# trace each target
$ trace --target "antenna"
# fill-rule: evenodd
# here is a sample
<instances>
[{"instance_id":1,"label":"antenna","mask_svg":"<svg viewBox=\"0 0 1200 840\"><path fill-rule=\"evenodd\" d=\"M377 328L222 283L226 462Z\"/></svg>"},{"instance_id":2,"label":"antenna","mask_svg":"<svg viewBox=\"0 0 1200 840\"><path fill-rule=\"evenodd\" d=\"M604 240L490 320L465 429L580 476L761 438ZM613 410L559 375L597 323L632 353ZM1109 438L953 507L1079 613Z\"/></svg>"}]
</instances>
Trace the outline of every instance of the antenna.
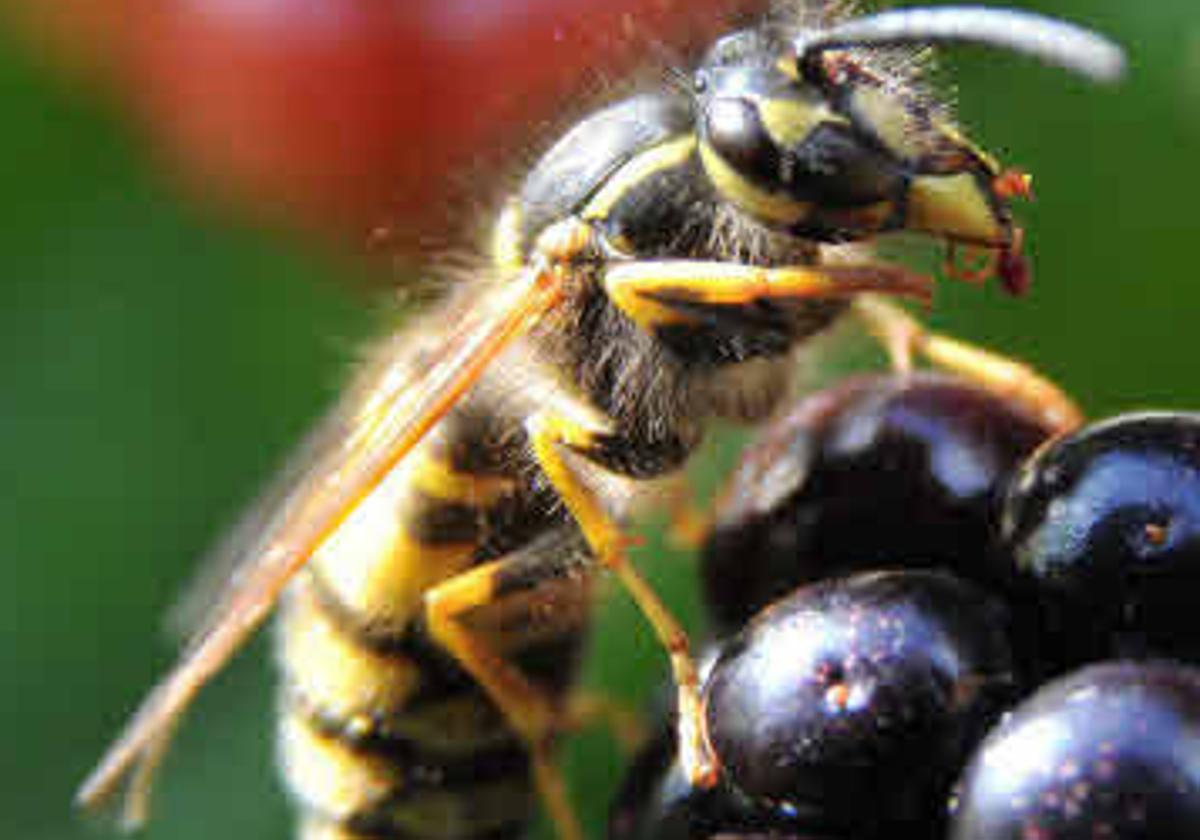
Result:
<instances>
[{"instance_id":1,"label":"antenna","mask_svg":"<svg viewBox=\"0 0 1200 840\"><path fill-rule=\"evenodd\" d=\"M801 68L815 68L814 61L823 51L856 46L888 46L954 43L976 44L1001 48L1032 57L1098 82L1113 82L1124 74L1126 63L1124 51L1116 43L1093 31L1061 20L1023 11L979 6L948 6L933 8L916 8L892 10L849 20L825 29L803 34L793 41Z\"/></svg>"}]
</instances>

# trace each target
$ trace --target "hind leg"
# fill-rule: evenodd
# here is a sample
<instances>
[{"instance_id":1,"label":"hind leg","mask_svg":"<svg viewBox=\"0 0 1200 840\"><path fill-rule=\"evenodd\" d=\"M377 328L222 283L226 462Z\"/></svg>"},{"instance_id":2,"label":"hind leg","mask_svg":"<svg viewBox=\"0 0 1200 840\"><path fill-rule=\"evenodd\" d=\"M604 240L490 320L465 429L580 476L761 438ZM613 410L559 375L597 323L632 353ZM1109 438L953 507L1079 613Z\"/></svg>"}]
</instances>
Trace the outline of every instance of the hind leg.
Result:
<instances>
[{"instance_id":1,"label":"hind leg","mask_svg":"<svg viewBox=\"0 0 1200 840\"><path fill-rule=\"evenodd\" d=\"M586 631L591 595L591 574L569 548L556 550L537 544L497 560L474 568L433 587L424 597L424 618L429 635L479 683L529 749L534 783L561 840L583 840L584 836L553 753L556 737L571 726L573 716L566 700L575 666L573 644ZM549 680L537 680L517 663L524 656L537 658L554 673ZM564 655L568 661L554 661Z\"/></svg>"}]
</instances>

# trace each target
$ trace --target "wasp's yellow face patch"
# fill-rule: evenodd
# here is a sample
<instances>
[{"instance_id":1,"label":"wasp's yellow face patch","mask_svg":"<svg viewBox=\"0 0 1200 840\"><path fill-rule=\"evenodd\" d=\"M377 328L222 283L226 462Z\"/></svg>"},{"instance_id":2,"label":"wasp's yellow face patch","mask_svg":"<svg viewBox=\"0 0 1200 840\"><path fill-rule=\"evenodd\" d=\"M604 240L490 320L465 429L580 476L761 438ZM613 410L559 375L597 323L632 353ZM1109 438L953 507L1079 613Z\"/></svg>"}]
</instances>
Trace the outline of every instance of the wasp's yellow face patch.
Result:
<instances>
[{"instance_id":1,"label":"wasp's yellow face patch","mask_svg":"<svg viewBox=\"0 0 1200 840\"><path fill-rule=\"evenodd\" d=\"M906 227L952 239L990 245L1006 244L1009 237L1008 226L1001 221L989 196L977 177L967 173L949 175L930 175L914 177L908 195Z\"/></svg>"}]
</instances>

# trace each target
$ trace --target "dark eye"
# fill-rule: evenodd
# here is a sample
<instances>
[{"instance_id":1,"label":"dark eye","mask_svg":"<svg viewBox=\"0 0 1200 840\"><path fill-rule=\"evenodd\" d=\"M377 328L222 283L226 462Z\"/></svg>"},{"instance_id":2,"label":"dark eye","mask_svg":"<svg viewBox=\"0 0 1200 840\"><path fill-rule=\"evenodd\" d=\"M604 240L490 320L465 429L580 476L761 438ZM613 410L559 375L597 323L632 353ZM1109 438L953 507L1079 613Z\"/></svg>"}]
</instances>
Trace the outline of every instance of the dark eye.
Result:
<instances>
[{"instance_id":1,"label":"dark eye","mask_svg":"<svg viewBox=\"0 0 1200 840\"><path fill-rule=\"evenodd\" d=\"M754 106L746 100L738 98L723 98L713 100L705 111L705 141L720 157L741 174L764 183L772 183L778 178L779 160L778 150L764 127Z\"/></svg>"},{"instance_id":2,"label":"dark eye","mask_svg":"<svg viewBox=\"0 0 1200 840\"><path fill-rule=\"evenodd\" d=\"M798 77L808 84L818 89L824 89L831 83L826 71L821 53L805 53L798 57L796 63Z\"/></svg>"}]
</instances>

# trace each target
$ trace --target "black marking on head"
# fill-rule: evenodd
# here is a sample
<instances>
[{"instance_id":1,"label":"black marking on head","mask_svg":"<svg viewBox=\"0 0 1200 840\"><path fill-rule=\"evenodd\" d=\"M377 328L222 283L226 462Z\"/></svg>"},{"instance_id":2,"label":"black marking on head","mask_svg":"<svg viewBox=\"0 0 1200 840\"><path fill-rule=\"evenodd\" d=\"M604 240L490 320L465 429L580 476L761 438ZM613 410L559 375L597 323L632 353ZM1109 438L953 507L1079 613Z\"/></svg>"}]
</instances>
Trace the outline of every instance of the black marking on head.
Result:
<instances>
[{"instance_id":1,"label":"black marking on head","mask_svg":"<svg viewBox=\"0 0 1200 840\"><path fill-rule=\"evenodd\" d=\"M714 101L704 111L704 134L706 142L741 175L763 185L776 185L783 170L780 151L763 125L757 109L750 100L739 98L721 98Z\"/></svg>"}]
</instances>

